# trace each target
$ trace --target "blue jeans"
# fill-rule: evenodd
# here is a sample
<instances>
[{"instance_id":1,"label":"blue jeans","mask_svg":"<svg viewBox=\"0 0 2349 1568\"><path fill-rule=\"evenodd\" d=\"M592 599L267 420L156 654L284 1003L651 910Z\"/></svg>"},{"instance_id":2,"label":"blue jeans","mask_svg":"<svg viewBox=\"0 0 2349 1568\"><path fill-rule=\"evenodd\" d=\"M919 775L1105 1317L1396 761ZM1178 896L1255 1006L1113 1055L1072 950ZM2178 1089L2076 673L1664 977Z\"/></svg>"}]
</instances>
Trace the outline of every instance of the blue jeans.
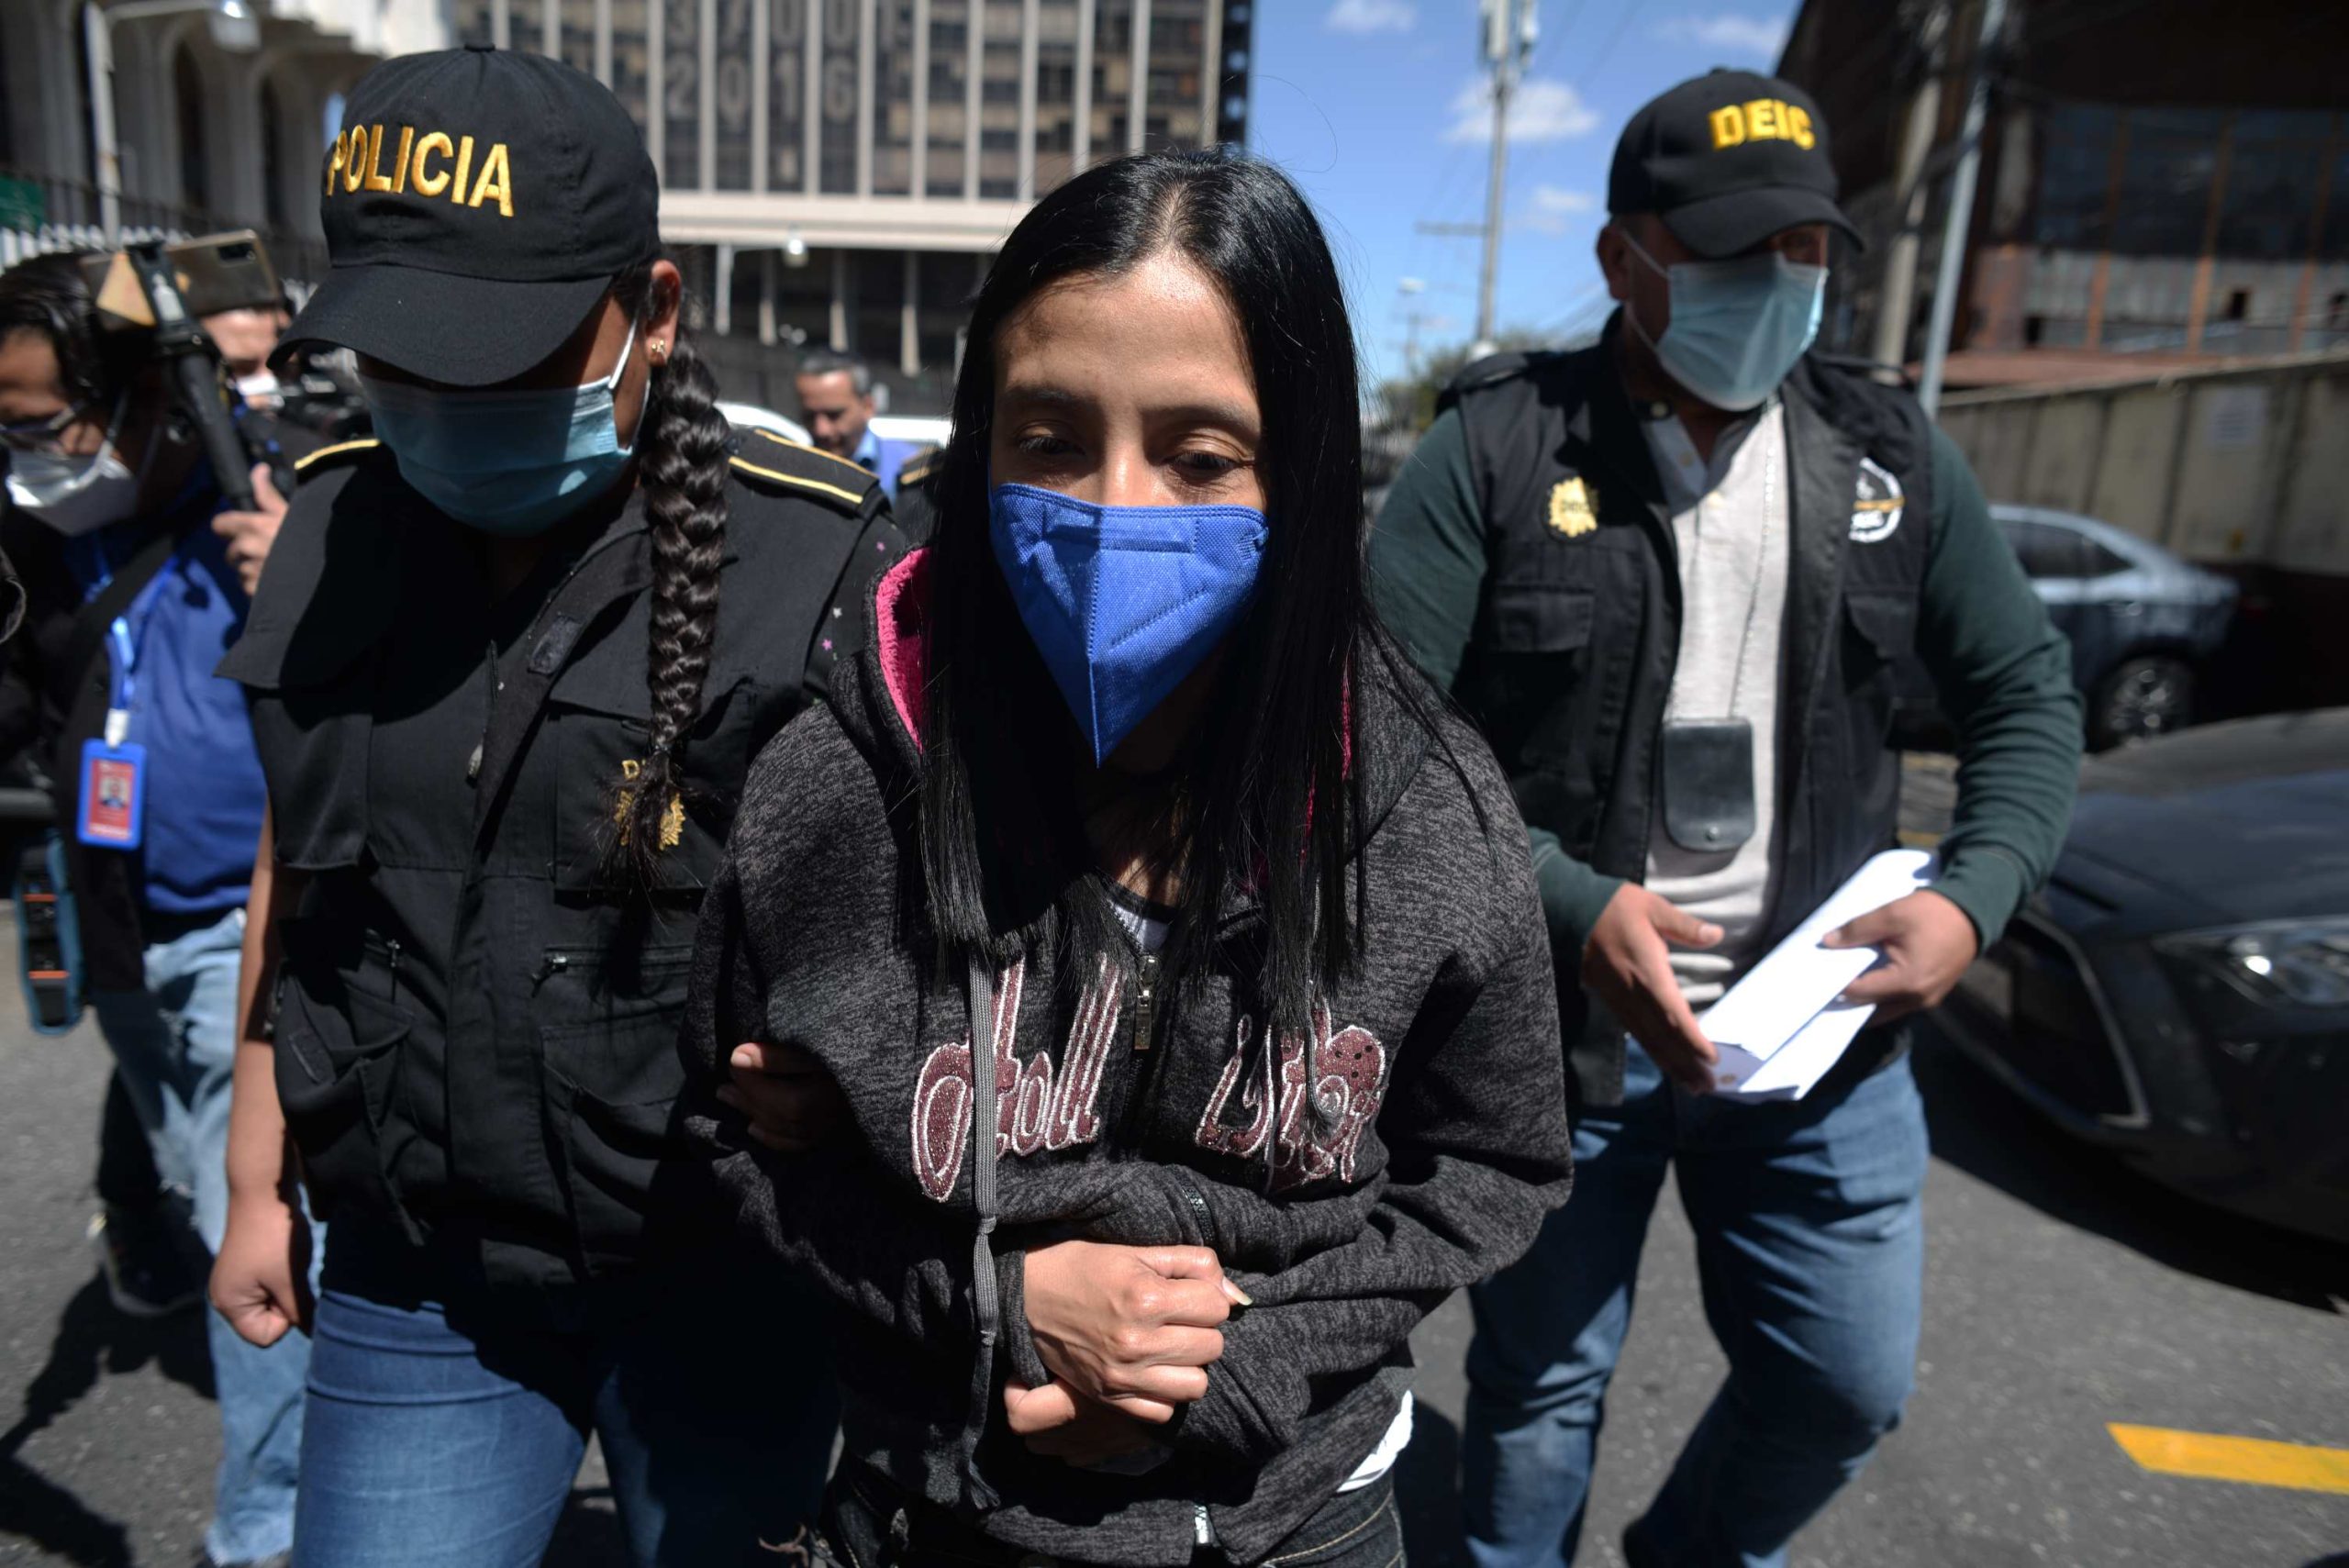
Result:
<instances>
[{"instance_id":1,"label":"blue jeans","mask_svg":"<svg viewBox=\"0 0 2349 1568\"><path fill-rule=\"evenodd\" d=\"M632 1562L640 1568L762 1562L818 1511L835 1428L837 1395L819 1304L798 1290L723 1291L718 1271L685 1270L664 1279L645 1310L606 1314L598 1326L562 1331L521 1326L428 1302L382 1300L338 1288L340 1259L330 1257L317 1312L295 1550L295 1568L521 1568L540 1562L567 1503L590 1429L599 1437Z\"/></svg>"},{"instance_id":2,"label":"blue jeans","mask_svg":"<svg viewBox=\"0 0 2349 1568\"><path fill-rule=\"evenodd\" d=\"M189 1193L197 1232L207 1249L217 1251L225 1229L228 1202L226 1158L231 1077L238 1032L235 1008L245 914L240 908L145 950L146 991L93 993L91 1002L165 1182ZM223 1429L223 1453L205 1548L216 1564L254 1561L284 1551L291 1542L308 1340L294 1332L265 1350L250 1345L208 1309L205 1316Z\"/></svg>"},{"instance_id":3,"label":"blue jeans","mask_svg":"<svg viewBox=\"0 0 2349 1568\"><path fill-rule=\"evenodd\" d=\"M1581 1529L1608 1386L1629 1324L1641 1251L1667 1164L1676 1162L1679 1191L1695 1236L1706 1317L1731 1365L1727 1378L1626 1544L1632 1568L1779 1568L1789 1539L1860 1469L1877 1440L1896 1425L1912 1383L1922 1287L1921 1195L1928 1155L1922 1108L1906 1057L1841 1089L1831 1081L1805 1101L1746 1106L1679 1091L1635 1045L1628 1052L1624 1105L1587 1111L1573 1136L1577 1179L1569 1203L1551 1215L1528 1257L1472 1292L1475 1320L1464 1438L1464 1505L1470 1559L1479 1568L1542 1568L1571 1562Z\"/></svg>"}]
</instances>

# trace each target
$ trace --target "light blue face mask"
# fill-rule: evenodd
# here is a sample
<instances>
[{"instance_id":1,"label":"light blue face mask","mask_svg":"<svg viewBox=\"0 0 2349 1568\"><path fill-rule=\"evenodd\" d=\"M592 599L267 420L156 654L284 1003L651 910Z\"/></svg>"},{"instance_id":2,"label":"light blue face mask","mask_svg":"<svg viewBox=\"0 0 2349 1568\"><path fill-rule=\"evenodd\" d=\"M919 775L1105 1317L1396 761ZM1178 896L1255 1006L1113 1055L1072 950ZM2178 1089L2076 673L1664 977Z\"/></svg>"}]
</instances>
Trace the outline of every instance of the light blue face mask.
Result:
<instances>
[{"instance_id":1,"label":"light blue face mask","mask_svg":"<svg viewBox=\"0 0 2349 1568\"><path fill-rule=\"evenodd\" d=\"M1794 262L1776 253L1661 265L1624 231L1625 243L1648 266L1667 280L1672 317L1661 339L1652 338L1628 306L1625 314L1632 329L1650 346L1664 371L1687 392L1716 408L1741 412L1759 406L1783 381L1815 338L1822 315L1827 268Z\"/></svg>"},{"instance_id":2,"label":"light blue face mask","mask_svg":"<svg viewBox=\"0 0 2349 1568\"><path fill-rule=\"evenodd\" d=\"M473 391L435 390L361 375L359 379L379 438L391 450L406 482L451 517L488 533L518 538L542 533L611 487L633 453L619 443L614 397L633 346L633 324L612 374L577 388Z\"/></svg>"},{"instance_id":3,"label":"light blue face mask","mask_svg":"<svg viewBox=\"0 0 2349 1568\"><path fill-rule=\"evenodd\" d=\"M990 533L996 557L1023 622L1100 764L1219 642L1244 611L1256 582L1268 527L1263 512L1241 506L1107 506L1033 486L1003 484L990 491Z\"/></svg>"}]
</instances>

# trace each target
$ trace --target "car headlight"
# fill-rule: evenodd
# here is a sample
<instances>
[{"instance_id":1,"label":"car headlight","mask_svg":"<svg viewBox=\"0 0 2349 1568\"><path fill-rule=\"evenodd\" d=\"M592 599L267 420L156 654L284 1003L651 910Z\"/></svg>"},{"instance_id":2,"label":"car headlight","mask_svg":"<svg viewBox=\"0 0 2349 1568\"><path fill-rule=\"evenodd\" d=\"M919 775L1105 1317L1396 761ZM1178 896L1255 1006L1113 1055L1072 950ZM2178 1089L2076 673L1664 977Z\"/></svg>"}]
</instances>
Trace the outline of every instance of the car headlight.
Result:
<instances>
[{"instance_id":1,"label":"car headlight","mask_svg":"<svg viewBox=\"0 0 2349 1568\"><path fill-rule=\"evenodd\" d=\"M2349 1007L2349 916L2234 927L2161 938L2153 945L2166 957L2197 973L2217 978L2255 1002L2316 1008Z\"/></svg>"}]
</instances>

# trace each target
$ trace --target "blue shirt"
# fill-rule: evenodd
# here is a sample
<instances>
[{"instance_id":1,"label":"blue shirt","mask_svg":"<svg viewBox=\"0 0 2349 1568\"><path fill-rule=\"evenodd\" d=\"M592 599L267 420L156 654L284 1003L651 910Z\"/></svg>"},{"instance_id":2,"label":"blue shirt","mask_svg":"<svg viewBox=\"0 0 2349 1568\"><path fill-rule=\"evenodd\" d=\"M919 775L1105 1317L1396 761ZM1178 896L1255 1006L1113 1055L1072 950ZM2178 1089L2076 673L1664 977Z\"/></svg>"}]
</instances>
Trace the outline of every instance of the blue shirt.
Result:
<instances>
[{"instance_id":1,"label":"blue shirt","mask_svg":"<svg viewBox=\"0 0 2349 1568\"><path fill-rule=\"evenodd\" d=\"M852 461L874 473L892 498L896 495L898 473L907 460L919 449L917 443L883 439L868 427L852 455Z\"/></svg>"},{"instance_id":2,"label":"blue shirt","mask_svg":"<svg viewBox=\"0 0 2349 1568\"><path fill-rule=\"evenodd\" d=\"M250 602L208 520L225 506L206 470L200 470L173 508L169 526L181 535L173 555L125 613L135 650L128 740L146 748L144 834L136 877L149 909L173 914L201 914L235 907L246 903L266 795L241 687L213 672L242 630ZM68 541L66 559L88 602L150 535L151 520L136 518Z\"/></svg>"}]
</instances>

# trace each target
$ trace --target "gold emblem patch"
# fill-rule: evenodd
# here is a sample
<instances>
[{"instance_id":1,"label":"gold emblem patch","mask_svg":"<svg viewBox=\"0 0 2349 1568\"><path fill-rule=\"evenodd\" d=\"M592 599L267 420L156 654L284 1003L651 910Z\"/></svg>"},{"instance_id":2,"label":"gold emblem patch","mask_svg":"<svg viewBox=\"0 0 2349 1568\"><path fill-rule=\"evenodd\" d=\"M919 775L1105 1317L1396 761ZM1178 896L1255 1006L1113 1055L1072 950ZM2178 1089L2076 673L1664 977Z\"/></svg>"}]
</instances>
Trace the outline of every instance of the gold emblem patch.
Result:
<instances>
[{"instance_id":1,"label":"gold emblem patch","mask_svg":"<svg viewBox=\"0 0 2349 1568\"><path fill-rule=\"evenodd\" d=\"M1594 531L1598 525L1596 515L1597 496L1581 477L1574 476L1562 481L1553 487L1549 497L1548 527L1566 539L1577 538Z\"/></svg>"},{"instance_id":2,"label":"gold emblem patch","mask_svg":"<svg viewBox=\"0 0 2349 1568\"><path fill-rule=\"evenodd\" d=\"M662 818L659 835L659 850L665 851L675 848L681 841L685 821L684 805L680 795L673 793ZM624 789L618 792L615 803L615 821L624 827L634 806L635 792ZM640 760L624 759L621 763L623 778L632 780L638 778L642 771Z\"/></svg>"}]
</instances>

